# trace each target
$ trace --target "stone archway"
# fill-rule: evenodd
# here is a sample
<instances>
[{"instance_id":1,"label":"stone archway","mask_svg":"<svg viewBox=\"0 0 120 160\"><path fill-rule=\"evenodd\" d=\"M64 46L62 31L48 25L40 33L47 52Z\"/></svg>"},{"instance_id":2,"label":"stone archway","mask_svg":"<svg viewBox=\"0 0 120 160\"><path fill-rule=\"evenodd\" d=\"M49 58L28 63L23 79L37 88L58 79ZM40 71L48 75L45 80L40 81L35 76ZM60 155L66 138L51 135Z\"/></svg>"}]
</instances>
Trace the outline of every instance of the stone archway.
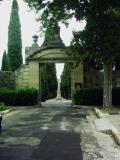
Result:
<instances>
[{"instance_id":1,"label":"stone archway","mask_svg":"<svg viewBox=\"0 0 120 160\"><path fill-rule=\"evenodd\" d=\"M33 67L34 69L34 77L35 75L35 71L36 73L38 72L39 74L36 74L36 79L39 81L35 84L38 84L39 88L38 87L39 93L39 99L38 97L39 106L41 106L41 70L44 65L44 64L49 63L69 63L71 67L75 62L69 55L68 57L67 51L66 49L56 48L47 48L45 49L39 50L33 54L28 57L27 60L27 64L28 62L29 66L31 66L29 71L29 75L33 75ZM73 83L71 86L72 86L71 90L73 90L73 85L74 87ZM31 76L30 80L32 78ZM73 82L73 81L74 80L70 81ZM35 70L36 67L36 72ZM72 70L72 67L71 68ZM31 85L32 87L32 84Z\"/></svg>"},{"instance_id":2,"label":"stone archway","mask_svg":"<svg viewBox=\"0 0 120 160\"><path fill-rule=\"evenodd\" d=\"M59 33L57 33L52 40L46 43L45 40L41 47L38 46L37 41L37 36L33 36L33 43L31 47L26 47L25 58L26 56L26 64L16 71L16 85L19 87L26 87L35 88L39 90L39 95L38 102L40 106L41 104L41 70L42 66L46 63L69 63L71 68L71 90L74 90L77 83L78 84L83 84L83 72L84 74L83 63L79 64L79 67L73 69L73 65L74 66L76 62L73 58L69 56L68 52L68 48L66 48L60 37Z\"/></svg>"}]
</instances>

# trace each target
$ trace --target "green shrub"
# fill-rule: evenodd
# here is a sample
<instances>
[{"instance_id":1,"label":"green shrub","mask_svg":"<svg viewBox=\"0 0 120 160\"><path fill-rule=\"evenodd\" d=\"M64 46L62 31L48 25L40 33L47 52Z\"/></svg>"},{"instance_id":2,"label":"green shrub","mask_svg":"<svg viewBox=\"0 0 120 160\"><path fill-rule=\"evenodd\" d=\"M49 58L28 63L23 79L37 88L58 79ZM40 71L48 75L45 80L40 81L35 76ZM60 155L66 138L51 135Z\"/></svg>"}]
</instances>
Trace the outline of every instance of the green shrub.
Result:
<instances>
[{"instance_id":1,"label":"green shrub","mask_svg":"<svg viewBox=\"0 0 120 160\"><path fill-rule=\"evenodd\" d=\"M79 90L76 90L73 94L73 100L75 104L84 105L102 105L103 92L101 88L93 88L91 89L87 88L83 88Z\"/></svg>"},{"instance_id":2,"label":"green shrub","mask_svg":"<svg viewBox=\"0 0 120 160\"><path fill-rule=\"evenodd\" d=\"M120 104L120 87L115 87L114 89L113 87L112 94L112 101L113 105L119 106Z\"/></svg>"},{"instance_id":3,"label":"green shrub","mask_svg":"<svg viewBox=\"0 0 120 160\"><path fill-rule=\"evenodd\" d=\"M82 89L74 91L73 96L73 100L75 104L82 105L96 105L101 106L103 103L103 89L101 88L82 88ZM119 106L120 104L120 88L113 88L112 91L112 104L115 105Z\"/></svg>"},{"instance_id":4,"label":"green shrub","mask_svg":"<svg viewBox=\"0 0 120 160\"><path fill-rule=\"evenodd\" d=\"M8 109L9 108L5 106L5 103L1 102L0 105L0 111L4 111Z\"/></svg>"},{"instance_id":5,"label":"green shrub","mask_svg":"<svg viewBox=\"0 0 120 160\"><path fill-rule=\"evenodd\" d=\"M4 89L0 90L0 101L4 102L7 106L23 106L36 105L37 103L38 95L38 91L36 89L32 89L26 88L24 89L14 89L16 90Z\"/></svg>"}]
</instances>

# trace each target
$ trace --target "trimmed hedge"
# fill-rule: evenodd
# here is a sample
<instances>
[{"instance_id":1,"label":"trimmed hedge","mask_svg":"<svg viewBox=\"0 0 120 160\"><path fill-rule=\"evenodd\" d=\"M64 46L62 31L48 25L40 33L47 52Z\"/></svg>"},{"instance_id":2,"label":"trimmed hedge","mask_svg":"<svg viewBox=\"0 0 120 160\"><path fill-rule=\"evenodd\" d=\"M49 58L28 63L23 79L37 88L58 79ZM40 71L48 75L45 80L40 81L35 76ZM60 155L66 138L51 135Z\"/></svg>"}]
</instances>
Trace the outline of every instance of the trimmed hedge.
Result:
<instances>
[{"instance_id":1,"label":"trimmed hedge","mask_svg":"<svg viewBox=\"0 0 120 160\"><path fill-rule=\"evenodd\" d=\"M75 104L80 105L92 105L96 106L94 105L102 106L103 104L103 89L101 88L82 88L82 89L74 91L73 96L73 100ZM119 106L120 104L120 88L113 88L112 91L112 101L113 105Z\"/></svg>"},{"instance_id":2,"label":"trimmed hedge","mask_svg":"<svg viewBox=\"0 0 120 160\"><path fill-rule=\"evenodd\" d=\"M4 105L11 106L28 106L35 105L37 104L38 96L38 91L35 89L30 89L26 88L28 89L17 89L13 90L7 89L1 89L0 92L0 102L2 102L6 104Z\"/></svg>"}]
</instances>

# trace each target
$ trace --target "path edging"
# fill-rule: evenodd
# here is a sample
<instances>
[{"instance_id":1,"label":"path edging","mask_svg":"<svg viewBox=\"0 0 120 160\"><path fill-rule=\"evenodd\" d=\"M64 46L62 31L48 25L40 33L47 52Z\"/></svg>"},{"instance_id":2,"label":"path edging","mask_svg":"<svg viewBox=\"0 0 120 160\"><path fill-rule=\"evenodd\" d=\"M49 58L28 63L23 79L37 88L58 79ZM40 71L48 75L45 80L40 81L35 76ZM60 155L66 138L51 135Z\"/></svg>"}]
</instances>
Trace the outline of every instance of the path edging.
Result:
<instances>
[{"instance_id":1,"label":"path edging","mask_svg":"<svg viewBox=\"0 0 120 160\"><path fill-rule=\"evenodd\" d=\"M119 146L120 144L120 133L109 121L105 116L105 114L101 113L103 112L99 110L101 109L95 108L94 107L94 111L98 117L98 118L103 119L107 119L107 121L111 124L111 128L103 131L101 131L107 133L108 132L113 136L115 140L118 144Z\"/></svg>"},{"instance_id":2,"label":"path edging","mask_svg":"<svg viewBox=\"0 0 120 160\"><path fill-rule=\"evenodd\" d=\"M14 109L8 109L4 111L0 111L1 116L2 115L10 112Z\"/></svg>"}]
</instances>

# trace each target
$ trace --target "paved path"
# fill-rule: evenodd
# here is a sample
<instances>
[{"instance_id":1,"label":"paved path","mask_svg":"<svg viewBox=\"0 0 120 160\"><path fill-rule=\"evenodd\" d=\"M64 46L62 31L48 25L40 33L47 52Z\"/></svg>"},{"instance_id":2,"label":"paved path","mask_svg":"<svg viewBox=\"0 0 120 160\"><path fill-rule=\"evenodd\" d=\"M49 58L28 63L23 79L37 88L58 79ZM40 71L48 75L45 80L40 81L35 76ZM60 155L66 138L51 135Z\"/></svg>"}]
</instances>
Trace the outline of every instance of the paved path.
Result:
<instances>
[{"instance_id":1,"label":"paved path","mask_svg":"<svg viewBox=\"0 0 120 160\"><path fill-rule=\"evenodd\" d=\"M80 134L75 132L74 131L74 127L78 125L79 125L78 120L78 119L83 118L84 118L85 115L78 114L71 108L70 104L64 104L63 103L61 107L59 102L59 105L55 106L51 106L47 105L40 109L41 108L20 108L8 114L4 117L3 126L3 131L0 137L0 160L30 160L34 159L41 160L82 160L82 153L80 145ZM70 119L73 118L73 120Z\"/></svg>"},{"instance_id":2,"label":"paved path","mask_svg":"<svg viewBox=\"0 0 120 160\"><path fill-rule=\"evenodd\" d=\"M3 131L0 136L0 160L108 160L106 159L112 160L117 155L113 152L118 150L117 146L114 143L111 137L102 133L96 133L93 123L93 119L97 117L94 115L92 110L85 107L76 106L71 108L70 101L61 100L55 101L57 100L51 100L44 103L42 108L32 107L20 107L16 110L9 113L4 116L3 125ZM108 146L112 146L113 151L112 149ZM114 160L119 160L119 157Z\"/></svg>"}]
</instances>

